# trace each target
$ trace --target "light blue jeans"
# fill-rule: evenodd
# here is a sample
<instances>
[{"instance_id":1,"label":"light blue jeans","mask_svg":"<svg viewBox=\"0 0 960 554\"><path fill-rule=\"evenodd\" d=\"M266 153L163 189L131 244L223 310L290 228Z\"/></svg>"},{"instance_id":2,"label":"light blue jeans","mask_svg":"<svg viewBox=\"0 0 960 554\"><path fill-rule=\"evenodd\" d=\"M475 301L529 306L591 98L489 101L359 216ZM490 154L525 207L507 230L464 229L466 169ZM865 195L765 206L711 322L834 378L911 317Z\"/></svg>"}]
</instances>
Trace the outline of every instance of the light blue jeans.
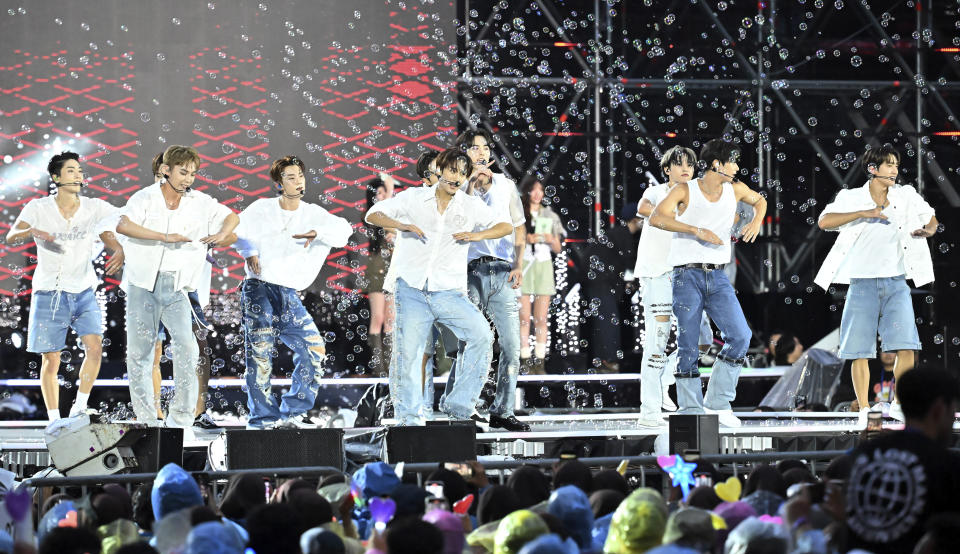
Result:
<instances>
[{"instance_id":1,"label":"light blue jeans","mask_svg":"<svg viewBox=\"0 0 960 554\"><path fill-rule=\"evenodd\" d=\"M419 425L432 414L432 405L426 401L424 394L425 383L421 371L423 355L435 323L439 322L453 331L460 343L458 355L456 382L449 385L440 402L440 410L457 419L469 419L474 412L491 360L492 331L483 315L461 290L432 291L413 289L402 279L397 279L395 294L396 314L394 352L396 365L389 378L395 416L400 425Z\"/></svg>"},{"instance_id":2,"label":"light blue jeans","mask_svg":"<svg viewBox=\"0 0 960 554\"><path fill-rule=\"evenodd\" d=\"M313 407L319 387L317 379L321 377L325 351L323 340L314 321L303 305L296 290L255 279L245 279L242 285L241 292L245 341L246 380L249 412L248 425L252 427L263 427L283 418L293 417L306 412ZM271 379L277 338L292 351L294 365L291 388L283 395L279 406L272 392Z\"/></svg>"},{"instance_id":3,"label":"light blue jeans","mask_svg":"<svg viewBox=\"0 0 960 554\"><path fill-rule=\"evenodd\" d=\"M748 326L734 289L723 270L712 270L681 268L674 268L673 279L673 312L678 324L678 360L676 378L679 413L703 413L704 406L713 410L731 410L731 403L735 398L738 379L752 334ZM702 316L704 311L719 329L724 344L713 366L705 398L703 394L698 363L699 357L698 346Z\"/></svg>"},{"instance_id":4,"label":"light blue jeans","mask_svg":"<svg viewBox=\"0 0 960 554\"><path fill-rule=\"evenodd\" d=\"M152 292L131 284L127 293L126 310L127 367L132 405L138 421L150 425L158 424L152 376L158 325L162 322L170 336L173 359L174 395L170 405L167 421L178 427L187 428L192 427L199 388L197 369L199 350L197 340L192 331L193 312L185 290L174 290L175 274L160 272Z\"/></svg>"},{"instance_id":5,"label":"light blue jeans","mask_svg":"<svg viewBox=\"0 0 960 554\"><path fill-rule=\"evenodd\" d=\"M468 273L468 298L481 309L496 327L500 348L500 355L497 372L495 397L489 412L504 417L514 416L517 380L520 364L519 304L516 290L512 288L508 280L512 264L500 260L471 264L472 269ZM450 380L455 377L456 365L451 372Z\"/></svg>"}]
</instances>

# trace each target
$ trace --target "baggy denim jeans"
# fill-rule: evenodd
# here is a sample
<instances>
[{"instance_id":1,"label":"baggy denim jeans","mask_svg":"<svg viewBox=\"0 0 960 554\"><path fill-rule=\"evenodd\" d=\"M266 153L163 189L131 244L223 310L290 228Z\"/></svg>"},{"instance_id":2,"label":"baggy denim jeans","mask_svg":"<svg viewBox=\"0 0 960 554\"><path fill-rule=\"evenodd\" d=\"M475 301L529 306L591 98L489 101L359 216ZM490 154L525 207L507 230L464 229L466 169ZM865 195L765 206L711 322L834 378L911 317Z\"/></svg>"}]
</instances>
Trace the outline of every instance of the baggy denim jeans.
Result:
<instances>
[{"instance_id":1,"label":"baggy denim jeans","mask_svg":"<svg viewBox=\"0 0 960 554\"><path fill-rule=\"evenodd\" d=\"M468 297L493 323L497 331L500 348L500 355L497 372L495 397L489 411L494 414L504 417L514 416L517 380L520 364L519 304L516 290L512 288L508 280L512 265L505 261L486 261L481 263L476 263L468 273ZM454 367L448 380L448 391L451 382L456 376Z\"/></svg>"},{"instance_id":2,"label":"baggy denim jeans","mask_svg":"<svg viewBox=\"0 0 960 554\"><path fill-rule=\"evenodd\" d=\"M322 365L325 358L324 342L314 321L303 305L296 290L255 279L247 279L242 283L241 292L245 346L246 380L249 414L248 425L252 427L264 427L282 418L290 418L306 412L313 407L319 387L318 379L323 376ZM271 388L272 360L278 339L293 352L292 387L284 394L278 404Z\"/></svg>"},{"instance_id":3,"label":"baggy denim jeans","mask_svg":"<svg viewBox=\"0 0 960 554\"><path fill-rule=\"evenodd\" d=\"M458 357L456 382L449 386L440 401L440 410L458 419L469 419L474 412L491 360L492 331L484 316L461 290L429 291L412 288L402 278L396 282L395 299L396 314L394 352L396 366L389 376L391 396L394 406L395 417L401 425L420 425L432 412L432 406L426 402L424 394L425 382L421 371L423 355L435 323L439 322L453 331L460 343Z\"/></svg>"},{"instance_id":4,"label":"baggy denim jeans","mask_svg":"<svg viewBox=\"0 0 960 554\"><path fill-rule=\"evenodd\" d=\"M127 367L132 405L138 421L154 426L158 424L152 375L158 324L162 321L170 336L173 355L174 394L170 404L167 421L176 427L187 428L192 427L199 388L197 369L199 350L192 328L193 312L185 290L174 290L175 277L174 273L160 272L152 292L131 284L127 293L126 310Z\"/></svg>"},{"instance_id":5,"label":"baggy denim jeans","mask_svg":"<svg viewBox=\"0 0 960 554\"><path fill-rule=\"evenodd\" d=\"M674 268L673 279L673 312L678 324L678 361L676 377L679 413L703 413L704 406L712 410L731 410L731 402L735 399L737 382L749 344L751 333L733 287L723 271L685 268ZM703 394L698 365L698 346L702 314L704 310L719 329L724 344L714 363L705 398Z\"/></svg>"}]
</instances>

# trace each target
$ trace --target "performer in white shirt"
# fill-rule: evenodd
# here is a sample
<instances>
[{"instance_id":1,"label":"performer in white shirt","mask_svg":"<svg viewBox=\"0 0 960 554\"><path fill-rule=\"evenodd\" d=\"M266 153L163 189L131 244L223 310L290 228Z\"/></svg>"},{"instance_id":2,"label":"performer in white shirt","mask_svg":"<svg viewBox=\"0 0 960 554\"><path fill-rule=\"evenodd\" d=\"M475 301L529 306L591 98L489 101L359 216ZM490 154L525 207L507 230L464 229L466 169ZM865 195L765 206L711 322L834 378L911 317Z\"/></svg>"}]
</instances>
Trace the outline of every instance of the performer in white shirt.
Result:
<instances>
[{"instance_id":1,"label":"performer in white shirt","mask_svg":"<svg viewBox=\"0 0 960 554\"><path fill-rule=\"evenodd\" d=\"M49 421L60 419L58 374L60 366L60 351L65 348L67 331L72 328L83 344L85 355L81 366L78 393L69 414L72 418L85 410L93 384L99 372L102 354L103 313L94 294L99 281L92 263L105 245L113 253L106 266L106 275L115 274L124 264L124 251L111 230L116 224L118 209L103 200L80 196L84 175L77 152L63 152L52 157L46 169L57 189L57 194L31 200L24 207L6 236L7 244L17 244L32 236L37 246L37 264L33 274L28 330L27 351L41 354L40 385Z\"/></svg>"},{"instance_id":2,"label":"performer in white shirt","mask_svg":"<svg viewBox=\"0 0 960 554\"><path fill-rule=\"evenodd\" d=\"M162 320L172 343L175 391L166 420L166 425L189 429L193 424L198 393L197 366L199 350L192 329L192 309L187 296L198 281L197 273L203 271L208 247L227 246L233 241L232 232L239 222L237 215L208 195L190 189L201 161L197 152L193 147L174 145L165 150L160 171L164 179L131 195L116 230L128 238L125 249L128 260L125 279L128 283L126 309L127 363L132 405L138 421L154 425L158 424L152 377L153 355L158 326Z\"/></svg>"},{"instance_id":3,"label":"performer in white shirt","mask_svg":"<svg viewBox=\"0 0 960 554\"><path fill-rule=\"evenodd\" d=\"M727 426L739 426L741 421L733 415L731 404L736 395L736 386L752 333L749 328L733 287L723 270L731 258L730 239L737 213L737 205L741 200L754 207L754 218L743 229L743 241L752 242L759 232L766 209L766 201L762 196L734 178L738 169L739 149L731 143L716 139L706 142L701 151L701 161L707 168L701 178L676 185L656 208L650 224L674 233L667 259L673 267L673 313L678 323L678 364L676 376L679 413L717 413L721 424ZM698 342L700 325L704 311L718 327L725 343L713 366L706 397L704 399L698 364Z\"/></svg>"},{"instance_id":4,"label":"performer in white shirt","mask_svg":"<svg viewBox=\"0 0 960 554\"><path fill-rule=\"evenodd\" d=\"M906 279L911 279L918 288L934 280L932 259L926 240L937 231L938 223L933 209L912 186L896 184L901 157L892 145L886 144L880 147L868 149L862 157L862 165L869 178L863 186L839 191L834 201L826 206L818 221L820 229L839 232L839 236L824 261L815 279L815 283L826 290L832 283L849 284L841 320L839 358L852 360L851 375L860 411L860 424L865 425L870 408L868 390L870 376L868 360L876 357L876 341L879 332L883 352L897 352L894 373L896 379L914 367L915 351L921 348L910 292ZM905 419L898 402L891 403L889 415L901 421Z\"/></svg>"},{"instance_id":5,"label":"performer in white shirt","mask_svg":"<svg viewBox=\"0 0 960 554\"><path fill-rule=\"evenodd\" d=\"M241 213L236 249L246 260L246 278L241 286L249 416L247 429L280 428L315 428L318 423L309 416L319 388L318 379L322 377L325 346L317 326L300 299L299 292L312 284L322 268L331 248L345 246L354 229L345 219L333 215L318 205L302 201L305 191L305 163L297 156L287 156L273 161L270 174L276 185L279 198L264 198L256 200ZM292 386L278 404L271 390L272 353L278 340L293 351Z\"/></svg>"},{"instance_id":6,"label":"performer in white shirt","mask_svg":"<svg viewBox=\"0 0 960 554\"><path fill-rule=\"evenodd\" d=\"M647 187L637 208L637 217L645 218L638 246L634 275L640 279L644 322L644 336L641 372L641 416L637 423L646 427L659 427L665 424L661 416L661 410L671 412L677 409L668 395L668 388L674 381L673 372L676 366L676 353L668 357L666 351L672 323L673 309L672 275L673 268L668 259L673 233L651 225L650 218L656 207L677 184L685 184L692 178L697 160L695 152L690 148L675 146L665 152L661 159L661 170L667 178L667 182ZM700 350L708 348L712 341L712 332L708 318L704 314L700 326Z\"/></svg>"},{"instance_id":7,"label":"performer in white shirt","mask_svg":"<svg viewBox=\"0 0 960 554\"><path fill-rule=\"evenodd\" d=\"M433 325L438 322L450 328L465 345L460 354L455 383L441 398L440 409L452 418L484 421L474 412L491 360L492 333L485 317L467 297L467 255L470 242L499 238L513 231L505 214L497 214L479 198L467 195L460 188L472 171L472 163L467 155L456 150L446 150L437 157L435 163L440 173L439 184L428 187L411 187L391 198L375 204L365 218L369 224L399 230L391 265L392 280L386 280L384 288L395 292L396 320L394 345L396 368L390 372L390 386L396 418L400 425L415 425L432 416L432 406L424 401L423 353Z\"/></svg>"},{"instance_id":8,"label":"performer in white shirt","mask_svg":"<svg viewBox=\"0 0 960 554\"><path fill-rule=\"evenodd\" d=\"M530 426L514 416L517 379L520 367L520 327L518 293L521 286L523 273L521 265L526 241L525 214L516 184L502 173L490 170L492 164L490 136L484 130L468 130L457 138L456 147L467 153L474 165L474 171L469 180L467 193L479 198L494 211L508 218L513 223L513 233L498 239L491 239L470 243L468 255L468 297L483 311L496 327L500 348L500 357L497 369L495 398L489 409L489 422L491 427L523 432L530 430ZM455 370L450 378L456 378Z\"/></svg>"}]
</instances>

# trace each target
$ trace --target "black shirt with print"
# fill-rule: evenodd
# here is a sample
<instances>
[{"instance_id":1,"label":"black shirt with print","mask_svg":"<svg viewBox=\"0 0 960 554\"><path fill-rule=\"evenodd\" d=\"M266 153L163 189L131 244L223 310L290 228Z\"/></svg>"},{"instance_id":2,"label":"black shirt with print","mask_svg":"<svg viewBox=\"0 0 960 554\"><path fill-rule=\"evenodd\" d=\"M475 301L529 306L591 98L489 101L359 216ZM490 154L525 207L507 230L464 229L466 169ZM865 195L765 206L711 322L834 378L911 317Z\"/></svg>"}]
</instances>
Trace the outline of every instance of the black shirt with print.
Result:
<instances>
[{"instance_id":1,"label":"black shirt with print","mask_svg":"<svg viewBox=\"0 0 960 554\"><path fill-rule=\"evenodd\" d=\"M860 446L853 454L854 463L847 484L847 526L850 532L848 548L861 548L878 554L911 552L924 533L924 525L931 515L946 511L960 511L960 480L957 476L957 457L918 431L908 429L885 434Z\"/></svg>"}]
</instances>

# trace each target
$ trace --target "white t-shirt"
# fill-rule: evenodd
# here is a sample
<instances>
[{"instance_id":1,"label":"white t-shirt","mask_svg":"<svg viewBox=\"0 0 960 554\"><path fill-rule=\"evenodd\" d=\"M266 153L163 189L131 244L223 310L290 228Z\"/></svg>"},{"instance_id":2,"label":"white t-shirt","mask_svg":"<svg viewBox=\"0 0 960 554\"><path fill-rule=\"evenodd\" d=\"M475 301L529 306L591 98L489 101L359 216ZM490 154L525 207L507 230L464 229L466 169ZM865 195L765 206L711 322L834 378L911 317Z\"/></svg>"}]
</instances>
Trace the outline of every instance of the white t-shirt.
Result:
<instances>
[{"instance_id":1,"label":"white t-shirt","mask_svg":"<svg viewBox=\"0 0 960 554\"><path fill-rule=\"evenodd\" d=\"M903 251L899 243L899 235L903 210L898 210L895 204L891 203L882 211L889 219L872 218L864 220L867 224L856 240L853 247L839 268L836 278L847 281L851 278L893 277L906 274L903 262Z\"/></svg>"},{"instance_id":2,"label":"white t-shirt","mask_svg":"<svg viewBox=\"0 0 960 554\"><path fill-rule=\"evenodd\" d=\"M32 200L27 203L13 225L14 230L21 220L34 228L51 234L57 237L53 245L37 239L37 265L33 273L32 288L36 290L60 290L71 293L78 293L98 285L99 281L91 261L104 249L98 235L115 228L119 218L119 209L103 200L79 196L80 205L74 215L68 220L63 217L57 205L55 195Z\"/></svg>"},{"instance_id":3,"label":"white t-shirt","mask_svg":"<svg viewBox=\"0 0 960 554\"><path fill-rule=\"evenodd\" d=\"M508 213L514 227L522 227L525 223L525 217L522 202L514 181L500 173L494 173L492 181L485 193L475 190L473 195L482 200L497 213ZM513 263L515 256L514 232L497 239L490 239L471 243L467 260L473 260L485 256L495 257Z\"/></svg>"},{"instance_id":4,"label":"white t-shirt","mask_svg":"<svg viewBox=\"0 0 960 554\"><path fill-rule=\"evenodd\" d=\"M323 266L331 249L345 246L354 229L346 219L331 214L319 205L301 201L296 210L285 210L280 207L279 198L261 198L250 204L240 215L240 223L235 231L239 239L234 248L245 258L255 255L259 257L261 271L259 275L253 274L246 266L246 276L300 291L307 288L313 283ZM305 248L306 239L293 239L293 235L304 234L315 230L318 236Z\"/></svg>"},{"instance_id":5,"label":"white t-shirt","mask_svg":"<svg viewBox=\"0 0 960 554\"><path fill-rule=\"evenodd\" d=\"M442 214L437 210L436 185L428 187L410 187L391 198L375 203L366 216L368 223L370 214L381 213L403 224L415 224L426 236L422 239L412 232L400 231L397 237L389 271L384 284L384 290L394 292L396 278L401 278L412 288L431 291L452 290L467 291L467 258L470 242L453 240L453 234L489 229L499 223L510 223L509 213L497 213L477 197L468 195L461 190L457 191Z\"/></svg>"},{"instance_id":6,"label":"white t-shirt","mask_svg":"<svg viewBox=\"0 0 960 554\"><path fill-rule=\"evenodd\" d=\"M673 236L673 232L661 229L650 225L649 218L645 218L639 239L637 260L635 264L634 275L638 277L656 277L672 270L673 266L667 261ZM655 207L664 200L672 187L667 183L652 185L644 191L641 201L647 200Z\"/></svg>"}]
</instances>

